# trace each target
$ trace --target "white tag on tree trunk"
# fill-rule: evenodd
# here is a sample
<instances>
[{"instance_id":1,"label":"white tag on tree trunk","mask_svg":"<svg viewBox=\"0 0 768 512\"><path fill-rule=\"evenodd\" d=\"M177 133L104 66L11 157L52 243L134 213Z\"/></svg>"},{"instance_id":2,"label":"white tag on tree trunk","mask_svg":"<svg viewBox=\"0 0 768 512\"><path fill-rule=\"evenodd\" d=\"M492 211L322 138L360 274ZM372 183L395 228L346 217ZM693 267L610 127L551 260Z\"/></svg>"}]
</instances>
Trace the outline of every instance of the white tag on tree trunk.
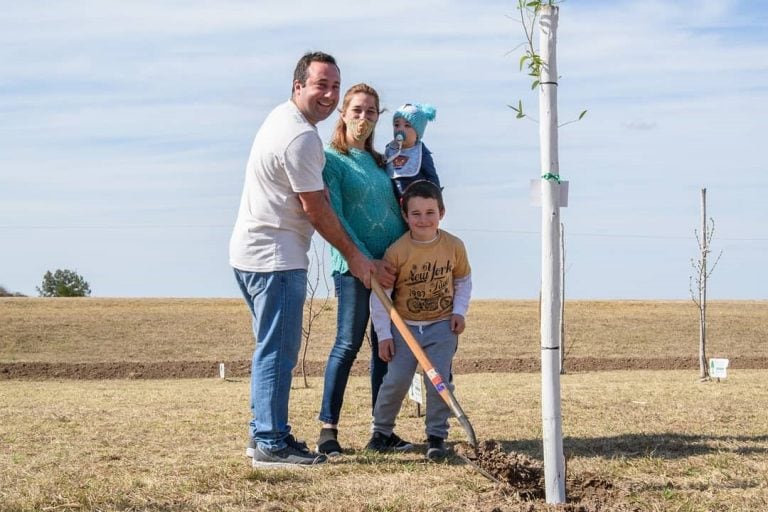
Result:
<instances>
[{"instance_id":1,"label":"white tag on tree trunk","mask_svg":"<svg viewBox=\"0 0 768 512\"><path fill-rule=\"evenodd\" d=\"M540 207L542 202L541 199L542 192L541 188L542 180L540 179L530 180L529 198L531 207L532 206ZM561 181L559 184L559 207L568 207L568 199L569 181Z\"/></svg>"}]
</instances>

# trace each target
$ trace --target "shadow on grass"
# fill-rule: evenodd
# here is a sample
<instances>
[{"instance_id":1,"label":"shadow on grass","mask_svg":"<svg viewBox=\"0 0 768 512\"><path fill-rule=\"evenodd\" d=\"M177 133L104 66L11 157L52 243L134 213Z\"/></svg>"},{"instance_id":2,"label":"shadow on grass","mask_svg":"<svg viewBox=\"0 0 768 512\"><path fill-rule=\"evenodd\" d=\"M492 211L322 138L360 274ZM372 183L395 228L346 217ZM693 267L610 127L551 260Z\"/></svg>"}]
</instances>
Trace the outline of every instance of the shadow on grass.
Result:
<instances>
[{"instance_id":1,"label":"shadow on grass","mask_svg":"<svg viewBox=\"0 0 768 512\"><path fill-rule=\"evenodd\" d=\"M655 458L663 460L682 459L688 457L700 455L729 453L739 455L762 454L768 453L768 435L749 436L741 435L696 435L672 433L657 433L653 434L625 434L606 437L584 438L565 437L563 441L563 447L566 457L588 457L610 459L618 457L635 458ZM332 458L326 467L355 467L359 471L361 465L375 467L389 466L414 469L432 464L466 465L466 461L453 454L438 463L425 461L424 454L426 447L418 445L415 450L401 453L377 453L362 449L345 451L344 456ZM536 460L543 460L542 439L496 440L503 452L517 452ZM254 470L247 479L272 483L278 482L282 479L295 478L296 473L289 471L276 473ZM457 452L458 445L465 442L460 441L447 443Z\"/></svg>"},{"instance_id":2,"label":"shadow on grass","mask_svg":"<svg viewBox=\"0 0 768 512\"><path fill-rule=\"evenodd\" d=\"M587 438L581 437L564 437L563 442L563 449L567 457L571 456L604 458L608 459L616 457L674 459L700 455L730 453L741 455L760 454L768 454L768 435L747 436L743 435L700 435L671 433L635 434L624 434L615 436ZM543 459L542 439L520 440L499 441L504 451L520 452L537 459Z\"/></svg>"}]
</instances>

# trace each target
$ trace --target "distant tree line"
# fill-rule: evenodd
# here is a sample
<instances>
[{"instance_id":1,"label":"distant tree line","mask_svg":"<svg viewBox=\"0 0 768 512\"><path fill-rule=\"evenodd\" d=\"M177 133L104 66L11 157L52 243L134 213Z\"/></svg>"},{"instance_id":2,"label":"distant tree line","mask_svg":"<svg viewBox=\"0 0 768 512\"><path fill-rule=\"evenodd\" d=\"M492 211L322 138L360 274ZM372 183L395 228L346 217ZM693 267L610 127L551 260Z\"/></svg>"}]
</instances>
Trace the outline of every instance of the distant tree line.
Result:
<instances>
[{"instance_id":1,"label":"distant tree line","mask_svg":"<svg viewBox=\"0 0 768 512\"><path fill-rule=\"evenodd\" d=\"M11 292L7 290L4 286L0 286L0 297L25 297L25 295L18 292Z\"/></svg>"}]
</instances>

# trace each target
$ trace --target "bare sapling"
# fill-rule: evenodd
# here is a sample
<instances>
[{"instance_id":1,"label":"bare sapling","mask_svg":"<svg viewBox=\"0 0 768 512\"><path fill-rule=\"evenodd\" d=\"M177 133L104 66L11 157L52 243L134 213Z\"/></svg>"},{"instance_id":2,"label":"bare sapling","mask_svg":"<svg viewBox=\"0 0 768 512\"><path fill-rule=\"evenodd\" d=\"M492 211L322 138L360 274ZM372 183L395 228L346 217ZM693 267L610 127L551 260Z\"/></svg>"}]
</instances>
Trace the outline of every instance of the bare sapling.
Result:
<instances>
[{"instance_id":1,"label":"bare sapling","mask_svg":"<svg viewBox=\"0 0 768 512\"><path fill-rule=\"evenodd\" d=\"M694 230L700 254L697 260L691 259L691 264L695 273L689 277L689 289L692 300L698 306L700 323L699 336L699 377L701 381L710 380L706 354L706 332L707 322L706 318L707 296L707 283L722 255L721 250L712 266L708 270L708 256L711 251L710 247L714 234L714 221L711 217L708 224L706 214L706 188L702 188L701 193L701 233Z\"/></svg>"},{"instance_id":2,"label":"bare sapling","mask_svg":"<svg viewBox=\"0 0 768 512\"><path fill-rule=\"evenodd\" d=\"M310 261L310 270L307 275L307 295L305 300L302 330L302 342L301 371L305 388L309 388L306 367L306 356L312 336L312 327L320 315L327 310L330 299L330 293L325 268L326 241L319 247L314 239L312 243L313 252ZM326 295L322 298L317 297L321 290L321 283ZM315 272L311 271L313 267Z\"/></svg>"},{"instance_id":3,"label":"bare sapling","mask_svg":"<svg viewBox=\"0 0 768 512\"><path fill-rule=\"evenodd\" d=\"M565 244L564 225L561 221L560 226L560 286L561 290L560 313L559 319L560 327L560 374L562 375L566 373L565 363L566 351L565 328Z\"/></svg>"}]
</instances>

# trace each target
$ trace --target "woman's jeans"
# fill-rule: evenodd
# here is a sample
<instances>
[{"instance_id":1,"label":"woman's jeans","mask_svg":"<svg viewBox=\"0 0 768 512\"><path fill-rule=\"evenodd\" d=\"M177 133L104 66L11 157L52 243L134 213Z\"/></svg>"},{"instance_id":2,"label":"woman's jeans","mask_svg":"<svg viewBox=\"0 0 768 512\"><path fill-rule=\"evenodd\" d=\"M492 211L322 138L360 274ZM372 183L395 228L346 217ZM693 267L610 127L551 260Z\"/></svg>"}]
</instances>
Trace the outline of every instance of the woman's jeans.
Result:
<instances>
[{"instance_id":1,"label":"woman's jeans","mask_svg":"<svg viewBox=\"0 0 768 512\"><path fill-rule=\"evenodd\" d=\"M337 334L326 365L324 381L324 389L319 420L325 423L338 424L344 396L351 368L362 345L369 318L369 303L370 291L356 278L348 272L343 274L334 273L333 277L338 304L337 323ZM371 342L372 348L370 370L372 399L371 408L375 405L376 400L381 383L387 371L387 363L378 358L378 342L375 331L371 329Z\"/></svg>"},{"instance_id":2,"label":"woman's jeans","mask_svg":"<svg viewBox=\"0 0 768 512\"><path fill-rule=\"evenodd\" d=\"M252 323L256 344L252 359L251 372L251 402L252 420L250 424L250 434L260 447L270 451L279 450L286 446L285 439L292 429L288 423L288 406L293 370L297 362L302 339L302 316L306 292L307 270L297 270L266 272L250 272L234 269L236 280L252 314Z\"/></svg>"}]
</instances>

